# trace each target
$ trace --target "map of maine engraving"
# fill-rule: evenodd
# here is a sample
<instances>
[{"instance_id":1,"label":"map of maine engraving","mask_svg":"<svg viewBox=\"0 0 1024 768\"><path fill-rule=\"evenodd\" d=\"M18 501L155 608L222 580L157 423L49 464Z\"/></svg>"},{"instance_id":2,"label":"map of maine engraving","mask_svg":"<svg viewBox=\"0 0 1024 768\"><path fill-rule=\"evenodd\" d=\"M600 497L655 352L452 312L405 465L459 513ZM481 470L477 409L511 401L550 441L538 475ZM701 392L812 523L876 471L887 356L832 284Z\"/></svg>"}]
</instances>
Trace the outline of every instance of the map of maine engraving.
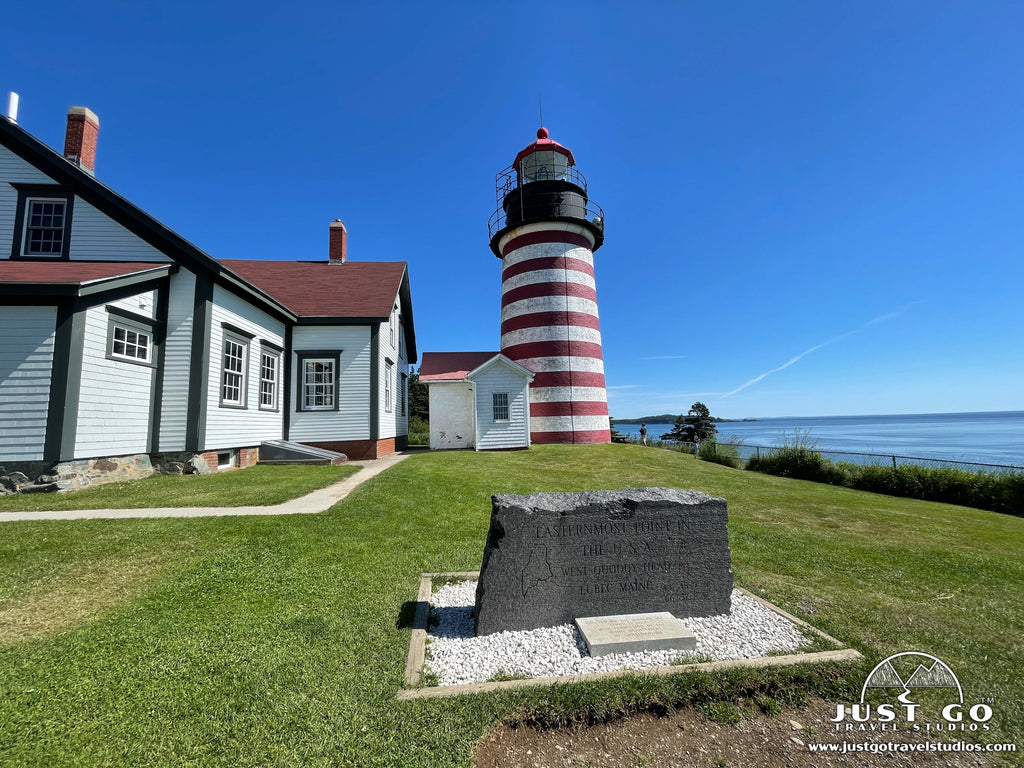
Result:
<instances>
[{"instance_id":1,"label":"map of maine engraving","mask_svg":"<svg viewBox=\"0 0 1024 768\"><path fill-rule=\"evenodd\" d=\"M577 617L668 611L677 617L718 615L730 611L733 581L727 531L726 501L699 492L662 488L641 488L612 491L493 496L491 518L474 608L478 636L506 630L524 630L570 622Z\"/></svg>"}]
</instances>

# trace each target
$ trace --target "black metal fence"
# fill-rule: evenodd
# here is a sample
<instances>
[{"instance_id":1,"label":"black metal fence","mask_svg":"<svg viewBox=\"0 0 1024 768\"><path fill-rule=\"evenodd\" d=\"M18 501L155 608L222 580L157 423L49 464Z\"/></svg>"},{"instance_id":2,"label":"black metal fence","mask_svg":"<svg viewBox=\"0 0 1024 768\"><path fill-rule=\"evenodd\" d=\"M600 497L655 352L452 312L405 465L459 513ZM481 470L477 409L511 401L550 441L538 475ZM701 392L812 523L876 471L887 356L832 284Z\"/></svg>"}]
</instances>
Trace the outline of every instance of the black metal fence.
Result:
<instances>
[{"instance_id":1,"label":"black metal fence","mask_svg":"<svg viewBox=\"0 0 1024 768\"><path fill-rule=\"evenodd\" d=\"M886 465L894 468L905 465L910 465L934 468L956 468L971 471L1007 472L1024 471L1024 466L1006 465L943 459L931 457L919 457L885 454L823 450L815 448L814 452L818 453L834 462L843 462L862 465ZM736 451L737 456L745 460L753 456L769 455L783 449L779 447L748 445L734 443L720 443L719 445Z\"/></svg>"},{"instance_id":2,"label":"black metal fence","mask_svg":"<svg viewBox=\"0 0 1024 768\"><path fill-rule=\"evenodd\" d=\"M834 462L844 462L861 465L881 465L895 467L908 465L932 468L953 468L976 472L992 472L997 473L1024 472L1024 466L996 464L940 459L932 457L916 457L888 454L834 451L812 448L813 451ZM761 458L786 449L781 446L762 446L739 443L717 442L718 452L737 457L745 461L753 456ZM699 448L698 443L661 443L649 439L647 444L655 444L688 453L696 454ZM639 439L633 437L629 442L640 443Z\"/></svg>"}]
</instances>

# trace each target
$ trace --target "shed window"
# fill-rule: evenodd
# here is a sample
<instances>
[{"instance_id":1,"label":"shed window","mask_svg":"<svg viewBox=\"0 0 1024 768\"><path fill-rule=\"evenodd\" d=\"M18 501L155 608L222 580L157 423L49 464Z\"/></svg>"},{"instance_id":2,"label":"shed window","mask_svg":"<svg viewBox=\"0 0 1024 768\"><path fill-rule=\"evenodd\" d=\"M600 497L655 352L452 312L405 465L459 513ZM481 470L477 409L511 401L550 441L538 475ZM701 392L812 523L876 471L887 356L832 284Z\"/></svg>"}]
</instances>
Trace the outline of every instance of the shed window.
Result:
<instances>
[{"instance_id":1,"label":"shed window","mask_svg":"<svg viewBox=\"0 0 1024 768\"><path fill-rule=\"evenodd\" d=\"M26 206L26 215L24 231L24 255L41 256L62 256L65 224L66 199L28 199Z\"/></svg>"},{"instance_id":2,"label":"shed window","mask_svg":"<svg viewBox=\"0 0 1024 768\"><path fill-rule=\"evenodd\" d=\"M508 393L497 393L492 393L493 421L509 421L509 398Z\"/></svg>"},{"instance_id":3,"label":"shed window","mask_svg":"<svg viewBox=\"0 0 1024 768\"><path fill-rule=\"evenodd\" d=\"M247 354L248 344L242 339L225 334L223 344L221 405L245 408Z\"/></svg>"}]
</instances>

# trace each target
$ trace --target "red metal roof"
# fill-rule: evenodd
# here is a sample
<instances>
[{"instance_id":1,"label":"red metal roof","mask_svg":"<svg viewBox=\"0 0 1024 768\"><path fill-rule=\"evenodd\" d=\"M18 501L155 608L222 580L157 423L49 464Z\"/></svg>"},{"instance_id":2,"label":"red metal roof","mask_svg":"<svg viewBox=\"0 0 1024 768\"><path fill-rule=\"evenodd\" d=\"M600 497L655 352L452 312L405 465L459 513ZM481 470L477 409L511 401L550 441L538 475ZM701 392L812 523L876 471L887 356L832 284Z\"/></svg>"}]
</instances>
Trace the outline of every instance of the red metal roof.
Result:
<instances>
[{"instance_id":1,"label":"red metal roof","mask_svg":"<svg viewBox=\"0 0 1024 768\"><path fill-rule=\"evenodd\" d=\"M348 262L341 264L332 264L324 261L316 262L246 260L218 260L225 266L300 316L349 317L388 317L391 313L406 271L406 262Z\"/></svg>"},{"instance_id":2,"label":"red metal roof","mask_svg":"<svg viewBox=\"0 0 1024 768\"><path fill-rule=\"evenodd\" d=\"M26 261L0 260L0 283L65 284L81 284L140 273L149 270L167 268L171 264L162 262L95 262L73 261Z\"/></svg>"},{"instance_id":3,"label":"red metal roof","mask_svg":"<svg viewBox=\"0 0 1024 768\"><path fill-rule=\"evenodd\" d=\"M427 352L423 354L419 372L420 381L426 382L433 381L455 381L464 379L467 374L500 353L496 351L488 352Z\"/></svg>"}]
</instances>

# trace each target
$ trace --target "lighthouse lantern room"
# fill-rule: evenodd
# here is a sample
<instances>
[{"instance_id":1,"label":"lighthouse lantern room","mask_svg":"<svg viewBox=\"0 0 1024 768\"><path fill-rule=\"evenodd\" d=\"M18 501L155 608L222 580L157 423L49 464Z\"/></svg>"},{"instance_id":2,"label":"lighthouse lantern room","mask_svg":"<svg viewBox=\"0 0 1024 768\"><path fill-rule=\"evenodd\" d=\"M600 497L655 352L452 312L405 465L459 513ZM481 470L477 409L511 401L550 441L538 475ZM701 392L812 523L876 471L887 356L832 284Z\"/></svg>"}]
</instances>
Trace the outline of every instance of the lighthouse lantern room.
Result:
<instances>
[{"instance_id":1,"label":"lighthouse lantern room","mask_svg":"<svg viewBox=\"0 0 1024 768\"><path fill-rule=\"evenodd\" d=\"M497 208L489 223L490 249L502 262L501 353L535 374L529 390L530 439L536 443L610 443L610 433L595 280L593 254L604 242L604 212L589 199L585 177L578 170L571 150L550 139L544 127L537 131L537 140L518 153L513 164L496 175Z\"/></svg>"}]
</instances>

